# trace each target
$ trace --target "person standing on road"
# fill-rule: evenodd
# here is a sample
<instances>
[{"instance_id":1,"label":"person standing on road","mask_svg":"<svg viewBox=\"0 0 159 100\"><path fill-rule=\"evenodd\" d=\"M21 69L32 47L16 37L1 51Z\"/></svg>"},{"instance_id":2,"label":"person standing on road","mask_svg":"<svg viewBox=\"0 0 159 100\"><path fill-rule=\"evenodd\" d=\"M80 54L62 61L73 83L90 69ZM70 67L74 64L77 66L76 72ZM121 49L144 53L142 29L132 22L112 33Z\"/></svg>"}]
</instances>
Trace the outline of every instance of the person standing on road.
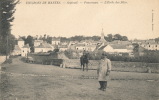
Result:
<instances>
[{"instance_id":1,"label":"person standing on road","mask_svg":"<svg viewBox=\"0 0 159 100\"><path fill-rule=\"evenodd\" d=\"M80 58L81 70L82 70L84 66L83 59L83 54Z\"/></svg>"},{"instance_id":2,"label":"person standing on road","mask_svg":"<svg viewBox=\"0 0 159 100\"><path fill-rule=\"evenodd\" d=\"M88 54L84 53L83 56L83 70L84 72L84 67L86 67L86 71L88 71L88 65L89 61Z\"/></svg>"},{"instance_id":3,"label":"person standing on road","mask_svg":"<svg viewBox=\"0 0 159 100\"><path fill-rule=\"evenodd\" d=\"M88 71L88 65L89 61L88 54L85 52L82 53L84 54L80 57L81 69L83 69L83 72L86 66L86 71Z\"/></svg>"},{"instance_id":4,"label":"person standing on road","mask_svg":"<svg viewBox=\"0 0 159 100\"><path fill-rule=\"evenodd\" d=\"M109 77L111 69L111 61L108 59L106 54L102 54L101 60L99 61L99 65L97 69L98 79L100 86L99 90L105 91L107 86L107 82L109 79Z\"/></svg>"}]
</instances>

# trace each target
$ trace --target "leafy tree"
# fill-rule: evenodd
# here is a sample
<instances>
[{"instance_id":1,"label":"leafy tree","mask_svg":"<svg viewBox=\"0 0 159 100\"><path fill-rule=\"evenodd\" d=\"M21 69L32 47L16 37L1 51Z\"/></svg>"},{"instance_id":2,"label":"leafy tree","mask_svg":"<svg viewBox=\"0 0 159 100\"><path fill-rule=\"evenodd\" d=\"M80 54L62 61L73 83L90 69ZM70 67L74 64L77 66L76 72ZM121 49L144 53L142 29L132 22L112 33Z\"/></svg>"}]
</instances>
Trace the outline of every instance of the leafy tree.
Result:
<instances>
[{"instance_id":1,"label":"leafy tree","mask_svg":"<svg viewBox=\"0 0 159 100\"><path fill-rule=\"evenodd\" d=\"M114 41L113 40L113 35L112 34L108 34L107 37L107 39L106 40L110 42Z\"/></svg>"},{"instance_id":2,"label":"leafy tree","mask_svg":"<svg viewBox=\"0 0 159 100\"><path fill-rule=\"evenodd\" d=\"M122 41L128 41L128 38L126 36L122 36Z\"/></svg>"},{"instance_id":3,"label":"leafy tree","mask_svg":"<svg viewBox=\"0 0 159 100\"><path fill-rule=\"evenodd\" d=\"M52 40L52 37L48 36L47 35L46 42L51 44Z\"/></svg>"},{"instance_id":4,"label":"leafy tree","mask_svg":"<svg viewBox=\"0 0 159 100\"><path fill-rule=\"evenodd\" d=\"M26 41L26 37L25 36L21 36L21 38L25 41Z\"/></svg>"},{"instance_id":5,"label":"leafy tree","mask_svg":"<svg viewBox=\"0 0 159 100\"><path fill-rule=\"evenodd\" d=\"M119 34L115 34L114 36L114 40L122 40L122 36Z\"/></svg>"},{"instance_id":6,"label":"leafy tree","mask_svg":"<svg viewBox=\"0 0 159 100\"><path fill-rule=\"evenodd\" d=\"M34 46L33 48L34 44L34 41L32 36L28 35L26 39L25 40L25 44L29 44L29 45L31 48L31 52L34 52Z\"/></svg>"},{"instance_id":7,"label":"leafy tree","mask_svg":"<svg viewBox=\"0 0 159 100\"><path fill-rule=\"evenodd\" d=\"M85 37L81 36L73 36L75 37L71 37L70 40L73 41L78 41L85 40L83 38Z\"/></svg>"},{"instance_id":8,"label":"leafy tree","mask_svg":"<svg viewBox=\"0 0 159 100\"><path fill-rule=\"evenodd\" d=\"M133 53L135 57L139 57L139 45L140 44L136 43L131 44L133 45Z\"/></svg>"},{"instance_id":9,"label":"leafy tree","mask_svg":"<svg viewBox=\"0 0 159 100\"><path fill-rule=\"evenodd\" d=\"M14 9L16 5L18 2L19 1L13 0L0 0L0 20L1 18L0 23L0 44L1 42L0 46L1 50L0 53L2 54L6 54L11 51L14 47L15 44L13 43L8 43L10 42L8 41L13 42L14 38L13 34L12 36L11 33L11 22L13 22L14 18L13 13L14 15L15 10L16 9Z\"/></svg>"},{"instance_id":10,"label":"leafy tree","mask_svg":"<svg viewBox=\"0 0 159 100\"><path fill-rule=\"evenodd\" d=\"M61 37L61 42L69 42L70 40L69 39L65 37Z\"/></svg>"},{"instance_id":11,"label":"leafy tree","mask_svg":"<svg viewBox=\"0 0 159 100\"><path fill-rule=\"evenodd\" d=\"M155 42L159 42L159 37L157 38L155 38Z\"/></svg>"},{"instance_id":12,"label":"leafy tree","mask_svg":"<svg viewBox=\"0 0 159 100\"><path fill-rule=\"evenodd\" d=\"M121 36L120 34L115 34L113 40L117 40L126 41L129 39L125 36Z\"/></svg>"},{"instance_id":13,"label":"leafy tree","mask_svg":"<svg viewBox=\"0 0 159 100\"><path fill-rule=\"evenodd\" d=\"M98 36L94 36L93 35L92 40L97 41L101 38Z\"/></svg>"},{"instance_id":14,"label":"leafy tree","mask_svg":"<svg viewBox=\"0 0 159 100\"><path fill-rule=\"evenodd\" d=\"M28 35L25 41L25 44L29 44L29 46L33 46L33 37L29 35Z\"/></svg>"}]
</instances>

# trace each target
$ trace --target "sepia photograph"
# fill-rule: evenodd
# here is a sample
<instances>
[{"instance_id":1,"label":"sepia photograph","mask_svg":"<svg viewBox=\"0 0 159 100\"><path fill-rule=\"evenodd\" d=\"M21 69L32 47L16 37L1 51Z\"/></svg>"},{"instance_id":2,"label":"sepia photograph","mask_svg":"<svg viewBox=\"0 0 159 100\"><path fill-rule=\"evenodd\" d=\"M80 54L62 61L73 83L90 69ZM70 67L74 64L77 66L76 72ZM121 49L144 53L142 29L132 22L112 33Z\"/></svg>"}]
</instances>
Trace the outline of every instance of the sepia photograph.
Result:
<instances>
[{"instance_id":1,"label":"sepia photograph","mask_svg":"<svg viewBox=\"0 0 159 100\"><path fill-rule=\"evenodd\" d=\"M0 0L0 100L159 100L159 0Z\"/></svg>"}]
</instances>

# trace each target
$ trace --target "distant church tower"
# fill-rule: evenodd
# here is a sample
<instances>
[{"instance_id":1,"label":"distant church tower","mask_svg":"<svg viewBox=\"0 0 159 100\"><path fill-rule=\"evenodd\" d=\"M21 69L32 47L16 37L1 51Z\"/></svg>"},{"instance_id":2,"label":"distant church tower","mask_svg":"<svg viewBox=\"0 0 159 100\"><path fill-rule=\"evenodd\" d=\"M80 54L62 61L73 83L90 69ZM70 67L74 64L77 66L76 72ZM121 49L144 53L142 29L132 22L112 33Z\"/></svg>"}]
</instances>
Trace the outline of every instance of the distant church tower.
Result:
<instances>
[{"instance_id":1,"label":"distant church tower","mask_svg":"<svg viewBox=\"0 0 159 100\"><path fill-rule=\"evenodd\" d=\"M103 27L102 29L100 42L104 42L105 44L106 41L104 37L106 36L104 36Z\"/></svg>"}]
</instances>

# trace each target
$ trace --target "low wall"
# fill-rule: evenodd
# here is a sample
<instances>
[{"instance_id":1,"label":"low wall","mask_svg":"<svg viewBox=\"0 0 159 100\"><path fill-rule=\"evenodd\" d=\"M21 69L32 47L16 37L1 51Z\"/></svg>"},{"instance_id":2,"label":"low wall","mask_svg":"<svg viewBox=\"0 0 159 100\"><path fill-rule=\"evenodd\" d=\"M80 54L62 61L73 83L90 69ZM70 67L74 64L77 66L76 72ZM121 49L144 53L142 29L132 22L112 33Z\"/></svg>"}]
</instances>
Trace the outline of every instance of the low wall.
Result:
<instances>
[{"instance_id":1,"label":"low wall","mask_svg":"<svg viewBox=\"0 0 159 100\"><path fill-rule=\"evenodd\" d=\"M113 71L117 71L132 72L144 72L142 73L146 72L159 73L159 63L150 63L134 62L126 62L116 61L112 61L112 69ZM80 60L78 59L67 59L69 60L64 60L65 66L67 68L81 68L80 64ZM96 70L98 66L98 61L100 60L89 60L89 64L88 65L89 69Z\"/></svg>"}]
</instances>

